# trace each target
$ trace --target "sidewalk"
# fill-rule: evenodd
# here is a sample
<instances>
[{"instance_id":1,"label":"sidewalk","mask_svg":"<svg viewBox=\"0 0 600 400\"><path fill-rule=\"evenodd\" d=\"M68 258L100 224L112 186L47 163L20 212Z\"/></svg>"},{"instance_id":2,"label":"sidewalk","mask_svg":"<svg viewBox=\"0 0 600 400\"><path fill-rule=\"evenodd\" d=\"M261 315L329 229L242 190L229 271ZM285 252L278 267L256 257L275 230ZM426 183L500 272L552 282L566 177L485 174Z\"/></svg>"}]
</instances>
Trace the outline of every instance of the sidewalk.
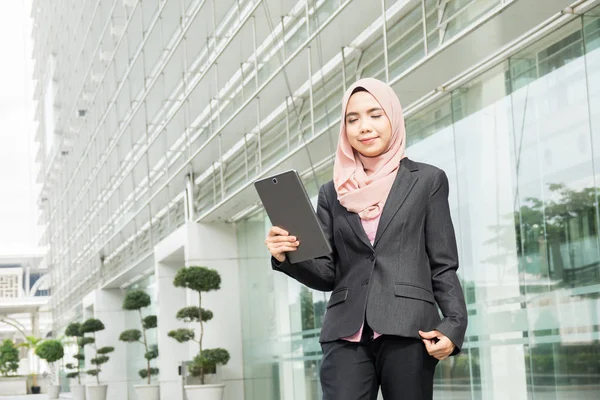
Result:
<instances>
[{"instance_id":1,"label":"sidewalk","mask_svg":"<svg viewBox=\"0 0 600 400\"><path fill-rule=\"evenodd\" d=\"M48 400L48 395L46 394L37 394L35 395L31 394L29 395L5 396L0 396L0 400Z\"/></svg>"}]
</instances>

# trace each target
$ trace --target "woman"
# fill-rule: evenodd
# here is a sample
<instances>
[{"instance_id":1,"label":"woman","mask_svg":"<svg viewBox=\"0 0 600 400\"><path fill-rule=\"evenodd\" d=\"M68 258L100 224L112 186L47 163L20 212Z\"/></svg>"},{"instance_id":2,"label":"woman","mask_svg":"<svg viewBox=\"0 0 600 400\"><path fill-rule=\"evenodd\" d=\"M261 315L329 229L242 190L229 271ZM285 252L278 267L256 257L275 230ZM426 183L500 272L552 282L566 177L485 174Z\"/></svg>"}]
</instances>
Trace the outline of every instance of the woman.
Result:
<instances>
[{"instance_id":1,"label":"woman","mask_svg":"<svg viewBox=\"0 0 600 400\"><path fill-rule=\"evenodd\" d=\"M292 264L287 261L285 253L295 251L301 243L293 235L277 227L270 228L266 242L272 257L272 267L313 289L332 292L326 311L320 338L323 354L320 376L325 400L375 400L380 386L386 400L432 399L434 370L439 360L458 353L462 345L467 324L467 312L462 290L457 276L458 260L456 241L448 204L449 185L445 173L438 168L410 160L404 154L406 140L404 122L400 102L390 86L375 79L361 79L350 87L343 98L343 113L332 181L322 186L319 193L317 215L333 250L329 256ZM444 315L440 319L436 304Z\"/></svg>"}]
</instances>

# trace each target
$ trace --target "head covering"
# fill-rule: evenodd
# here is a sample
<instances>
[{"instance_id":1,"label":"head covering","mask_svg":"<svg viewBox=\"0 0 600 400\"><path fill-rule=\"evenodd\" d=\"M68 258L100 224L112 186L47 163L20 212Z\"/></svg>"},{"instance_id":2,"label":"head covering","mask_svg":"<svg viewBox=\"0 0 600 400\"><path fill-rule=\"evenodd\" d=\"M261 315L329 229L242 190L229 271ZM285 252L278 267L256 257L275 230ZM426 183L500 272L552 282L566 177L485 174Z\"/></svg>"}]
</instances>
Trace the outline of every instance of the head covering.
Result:
<instances>
[{"instance_id":1,"label":"head covering","mask_svg":"<svg viewBox=\"0 0 600 400\"><path fill-rule=\"evenodd\" d=\"M372 78L366 78L357 81L346 91L342 103L342 117L338 144L334 166L333 181L340 202L348 211L358 213L362 219L371 219L376 218L381 214L383 207L397 174L400 162L405 156L405 147L406 137L404 120L400 101L390 86L383 82ZM352 148L346 133L346 111L349 99L356 88L363 88L373 96L379 103L390 121L392 132L388 148L381 154L375 157L365 157Z\"/></svg>"}]
</instances>

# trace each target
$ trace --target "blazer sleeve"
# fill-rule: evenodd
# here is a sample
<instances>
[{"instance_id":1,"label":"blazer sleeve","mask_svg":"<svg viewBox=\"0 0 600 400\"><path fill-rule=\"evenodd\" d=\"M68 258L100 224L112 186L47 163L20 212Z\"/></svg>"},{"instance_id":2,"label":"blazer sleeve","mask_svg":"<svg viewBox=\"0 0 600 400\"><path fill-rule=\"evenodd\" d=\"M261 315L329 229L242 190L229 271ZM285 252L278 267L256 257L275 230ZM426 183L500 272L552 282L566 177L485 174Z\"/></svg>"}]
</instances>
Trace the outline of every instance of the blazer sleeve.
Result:
<instances>
[{"instance_id":1,"label":"blazer sleeve","mask_svg":"<svg viewBox=\"0 0 600 400\"><path fill-rule=\"evenodd\" d=\"M290 263L287 259L282 262L278 262L275 258L271 257L271 262L273 270L284 273L310 288L322 291L329 291L333 290L335 275L336 251L334 247L331 210L325 192L325 184L320 189L318 197L317 212L317 216L325 235L334 253L325 256L297 263Z\"/></svg>"},{"instance_id":2,"label":"blazer sleeve","mask_svg":"<svg viewBox=\"0 0 600 400\"><path fill-rule=\"evenodd\" d=\"M438 170L433 182L427 210L425 229L426 248L430 263L433 292L437 303L444 317L435 329L447 336L457 346L452 355L458 354L462 346L467 326L467 310L462 288L456 272L458 268L458 254L454 228L452 223L448 201L449 187L447 176L444 171Z\"/></svg>"}]
</instances>

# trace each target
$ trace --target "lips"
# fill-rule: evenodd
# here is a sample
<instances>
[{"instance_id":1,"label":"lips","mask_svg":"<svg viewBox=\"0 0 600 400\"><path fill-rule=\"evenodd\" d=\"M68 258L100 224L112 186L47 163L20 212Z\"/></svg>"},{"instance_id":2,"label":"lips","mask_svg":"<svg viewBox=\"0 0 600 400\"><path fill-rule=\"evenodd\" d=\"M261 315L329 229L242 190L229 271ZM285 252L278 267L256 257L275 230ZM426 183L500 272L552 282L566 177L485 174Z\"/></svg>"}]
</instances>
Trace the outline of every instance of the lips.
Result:
<instances>
[{"instance_id":1,"label":"lips","mask_svg":"<svg viewBox=\"0 0 600 400\"><path fill-rule=\"evenodd\" d=\"M372 138L367 138L359 139L359 141L363 144L369 144L373 142L378 137L370 137Z\"/></svg>"}]
</instances>

